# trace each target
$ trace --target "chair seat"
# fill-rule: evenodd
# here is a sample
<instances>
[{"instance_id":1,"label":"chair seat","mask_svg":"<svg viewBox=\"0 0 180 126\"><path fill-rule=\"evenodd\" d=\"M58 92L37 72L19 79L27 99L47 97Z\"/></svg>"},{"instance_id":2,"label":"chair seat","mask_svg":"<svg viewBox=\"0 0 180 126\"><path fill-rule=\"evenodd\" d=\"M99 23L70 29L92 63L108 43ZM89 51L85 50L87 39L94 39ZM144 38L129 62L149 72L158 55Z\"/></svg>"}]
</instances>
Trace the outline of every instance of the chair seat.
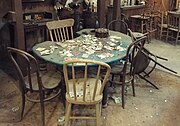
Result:
<instances>
[{"instance_id":1,"label":"chair seat","mask_svg":"<svg viewBox=\"0 0 180 126\"><path fill-rule=\"evenodd\" d=\"M111 73L110 74L117 76L117 75L122 76L123 76L123 64L116 64L118 65L114 65L111 70ZM133 77L129 76L128 75L130 71L130 64L127 65L126 74L125 83L127 83L131 81L133 79L131 78ZM109 79L110 83L118 84L122 84L123 83L115 80L112 81L110 80Z\"/></svg>"},{"instance_id":2,"label":"chair seat","mask_svg":"<svg viewBox=\"0 0 180 126\"><path fill-rule=\"evenodd\" d=\"M139 32L132 32L135 38L137 38L137 39L147 35L147 33L144 34Z\"/></svg>"},{"instance_id":3,"label":"chair seat","mask_svg":"<svg viewBox=\"0 0 180 126\"><path fill-rule=\"evenodd\" d=\"M170 28L168 29L174 31L178 32L180 30L175 28L174 28Z\"/></svg>"},{"instance_id":4,"label":"chair seat","mask_svg":"<svg viewBox=\"0 0 180 126\"><path fill-rule=\"evenodd\" d=\"M61 81L61 74L59 72L51 71L47 71L42 74L42 79L43 87L46 89L51 89L55 88L59 86L59 82ZM32 77L31 75L33 84L32 86L33 90L38 91L39 89L37 81L37 77L35 73L33 75L32 73ZM26 88L30 89L29 85L26 83ZM25 82L29 82L27 80L27 77L25 77Z\"/></svg>"},{"instance_id":5,"label":"chair seat","mask_svg":"<svg viewBox=\"0 0 180 126\"><path fill-rule=\"evenodd\" d=\"M88 91L88 89L90 90L94 89L95 85L96 78L87 78L86 87L87 88L86 95L86 101L83 100L83 94L84 78L78 78L80 79L76 79L76 89L77 95L76 93L77 99L78 100L74 100L73 85L73 81L72 79L68 81L69 87L69 89L71 89L69 92L69 96L67 92L66 94L66 100L72 103L77 104L84 104L86 102L88 104L95 104L101 101L102 99L102 94L98 94L99 91L100 93L101 85L101 80L98 81L96 95L95 100L93 100L93 93Z\"/></svg>"},{"instance_id":6,"label":"chair seat","mask_svg":"<svg viewBox=\"0 0 180 126\"><path fill-rule=\"evenodd\" d=\"M159 24L158 23L158 27L162 27L161 26L164 28L167 28L167 24L161 24L163 25Z\"/></svg>"},{"instance_id":7,"label":"chair seat","mask_svg":"<svg viewBox=\"0 0 180 126\"><path fill-rule=\"evenodd\" d=\"M122 72L123 69L123 66L125 65L122 64L117 64L112 66L110 74L118 75L122 75L123 70ZM128 74L130 70L130 64L127 65L126 74Z\"/></svg>"}]
</instances>

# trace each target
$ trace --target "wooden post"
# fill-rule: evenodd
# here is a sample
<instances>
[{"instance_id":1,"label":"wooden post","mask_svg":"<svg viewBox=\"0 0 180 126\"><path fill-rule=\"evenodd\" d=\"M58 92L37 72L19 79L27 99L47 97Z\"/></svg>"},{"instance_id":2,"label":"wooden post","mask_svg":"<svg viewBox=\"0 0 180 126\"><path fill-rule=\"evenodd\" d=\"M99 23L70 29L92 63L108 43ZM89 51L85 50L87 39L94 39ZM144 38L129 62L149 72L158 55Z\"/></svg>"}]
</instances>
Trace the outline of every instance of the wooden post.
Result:
<instances>
[{"instance_id":1,"label":"wooden post","mask_svg":"<svg viewBox=\"0 0 180 126\"><path fill-rule=\"evenodd\" d=\"M115 20L119 18L121 19L121 11L120 6L121 0L113 0L113 15L112 19Z\"/></svg>"},{"instance_id":2,"label":"wooden post","mask_svg":"<svg viewBox=\"0 0 180 126\"><path fill-rule=\"evenodd\" d=\"M25 43L24 30L23 21L22 6L22 0L12 0L12 6L14 10L16 15L16 19L14 20L16 20L15 25L15 41L14 45L15 47L20 49L25 50Z\"/></svg>"},{"instance_id":3,"label":"wooden post","mask_svg":"<svg viewBox=\"0 0 180 126\"><path fill-rule=\"evenodd\" d=\"M106 25L106 19L105 14L106 10L105 12L106 5L105 7L105 0L97 0L97 12L99 24L99 27L105 27Z\"/></svg>"}]
</instances>

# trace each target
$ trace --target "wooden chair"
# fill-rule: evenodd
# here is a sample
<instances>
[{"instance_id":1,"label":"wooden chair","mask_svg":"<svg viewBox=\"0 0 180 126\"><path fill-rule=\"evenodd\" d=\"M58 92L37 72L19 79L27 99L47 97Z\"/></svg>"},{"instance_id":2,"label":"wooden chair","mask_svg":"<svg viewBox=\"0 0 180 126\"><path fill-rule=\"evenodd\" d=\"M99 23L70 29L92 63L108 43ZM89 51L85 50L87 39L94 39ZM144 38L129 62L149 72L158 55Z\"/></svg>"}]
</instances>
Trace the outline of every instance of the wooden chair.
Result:
<instances>
[{"instance_id":1,"label":"wooden chair","mask_svg":"<svg viewBox=\"0 0 180 126\"><path fill-rule=\"evenodd\" d=\"M143 48L141 50L136 56L134 61L137 62L136 66L133 68L135 68L134 73L140 77L140 78L145 80L146 81L150 84L157 89L159 88L152 82L151 82L148 78L150 75L155 69L157 65L173 73L177 74L178 73L174 71L167 67L162 64L161 65L158 61L158 59L166 61L168 61L168 59L156 55L151 52L143 46L143 43L145 43L144 41L142 44ZM138 39L138 37L137 39L131 31L129 31L134 42L135 41Z\"/></svg>"},{"instance_id":2,"label":"wooden chair","mask_svg":"<svg viewBox=\"0 0 180 126\"><path fill-rule=\"evenodd\" d=\"M144 37L140 37L142 38L136 40L130 44L126 52L126 56L122 63L117 65L112 66L112 69L110 75L111 73L112 77L110 81L111 84L118 84L122 85L121 96L122 98L122 107L125 108L125 100L124 96L125 90L125 86L127 83L131 83L133 92L133 96L135 96L134 79L136 67L135 67L137 63L136 61L135 63L135 58L139 51L140 52L142 50L144 43L146 39L145 35ZM118 80L117 82L114 78L115 76L120 78L119 82Z\"/></svg>"},{"instance_id":3,"label":"wooden chair","mask_svg":"<svg viewBox=\"0 0 180 126\"><path fill-rule=\"evenodd\" d=\"M61 79L59 74L52 72L48 71L48 73L43 73L45 74L41 75L39 69L39 65L37 61L33 56L28 53L21 50L10 47L7 47L10 59L11 59L15 69L15 74L16 72L18 83L19 81L18 87L21 93L22 103L21 115L21 119L22 119L24 111L25 105L25 101L27 100L31 102L38 103L40 103L41 109L41 126L45 126L45 109L44 102L48 101L56 97L60 94L61 91L59 87L59 83ZM51 77L52 82L49 82L49 80ZM12 71L14 70L12 67Z\"/></svg>"},{"instance_id":4,"label":"wooden chair","mask_svg":"<svg viewBox=\"0 0 180 126\"><path fill-rule=\"evenodd\" d=\"M51 41L55 42L59 42L72 39L74 38L73 31L74 19L62 19L64 20L60 20L48 22L47 21L46 25L49 31L50 36L51 40Z\"/></svg>"},{"instance_id":5,"label":"wooden chair","mask_svg":"<svg viewBox=\"0 0 180 126\"><path fill-rule=\"evenodd\" d=\"M149 17L144 14L142 15L133 15L129 18L131 18L131 22L132 30L137 32L137 31L143 34L148 34L149 25L150 19L150 17Z\"/></svg>"},{"instance_id":6,"label":"wooden chair","mask_svg":"<svg viewBox=\"0 0 180 126\"><path fill-rule=\"evenodd\" d=\"M69 61L65 61L63 69L66 87L66 107L65 122L65 126L68 126L70 119L96 119L96 125L99 126L101 126L100 125L101 103L103 95L102 93L110 73L110 69L111 69L109 65L105 63L97 61L91 60L77 59L73 59ZM83 105L95 105L96 107L96 117L90 117L82 116L74 117L76 116L71 116L71 110L72 104ZM74 67L79 64L80 66L81 64L81 68L84 72L84 73L83 77L79 77L75 74L76 70L76 67ZM95 65L94 73L95 77L90 77L89 66L93 66ZM69 72L72 76L70 79L68 76ZM77 70L78 69L80 68L77 66Z\"/></svg>"},{"instance_id":7,"label":"wooden chair","mask_svg":"<svg viewBox=\"0 0 180 126\"><path fill-rule=\"evenodd\" d=\"M175 41L175 45L177 45L177 44L180 40L180 13L176 12L174 12L168 11L167 18L167 33L166 40L167 42L169 38L174 39Z\"/></svg>"},{"instance_id":8,"label":"wooden chair","mask_svg":"<svg viewBox=\"0 0 180 126\"><path fill-rule=\"evenodd\" d=\"M139 76L142 79L146 81L154 87L154 88L159 89L155 84L148 79L148 78L153 71L155 70L156 66L159 66L173 73L177 74L177 72L167 67L162 64L159 63L158 60L159 59L163 60L168 61L168 59L158 56L152 53L147 49L144 46L141 52L138 52L140 53L136 56L135 61L136 62L138 63L136 64L137 66L135 70L135 74Z\"/></svg>"},{"instance_id":9,"label":"wooden chair","mask_svg":"<svg viewBox=\"0 0 180 126\"><path fill-rule=\"evenodd\" d=\"M156 22L157 26L156 24L157 28L157 30L158 34L156 35L160 35L159 36L160 41L164 35L165 37L167 33L167 16L165 12L159 11L157 13Z\"/></svg>"}]
</instances>

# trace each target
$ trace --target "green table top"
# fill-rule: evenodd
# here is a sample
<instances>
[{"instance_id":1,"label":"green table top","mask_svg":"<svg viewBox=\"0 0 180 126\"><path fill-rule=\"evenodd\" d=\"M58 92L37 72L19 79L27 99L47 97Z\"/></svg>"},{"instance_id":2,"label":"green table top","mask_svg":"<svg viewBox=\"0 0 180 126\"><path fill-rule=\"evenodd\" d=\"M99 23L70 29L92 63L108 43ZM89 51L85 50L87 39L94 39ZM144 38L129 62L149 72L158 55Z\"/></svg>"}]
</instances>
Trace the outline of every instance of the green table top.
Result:
<instances>
[{"instance_id":1,"label":"green table top","mask_svg":"<svg viewBox=\"0 0 180 126\"><path fill-rule=\"evenodd\" d=\"M73 58L88 59L105 62L109 64L116 62L125 57L127 48L132 41L131 39L132 38L127 35L118 32L110 31L110 36L106 38L98 38L93 35L87 35L81 34L84 32L80 31L82 32L79 32L80 36L74 39L65 41L63 42L57 42L47 41L40 43L36 44L33 48L33 52L39 57L48 62L51 63L62 66L64 63L64 61L69 60ZM87 31L90 32L90 30L86 29L82 31Z\"/></svg>"}]
</instances>

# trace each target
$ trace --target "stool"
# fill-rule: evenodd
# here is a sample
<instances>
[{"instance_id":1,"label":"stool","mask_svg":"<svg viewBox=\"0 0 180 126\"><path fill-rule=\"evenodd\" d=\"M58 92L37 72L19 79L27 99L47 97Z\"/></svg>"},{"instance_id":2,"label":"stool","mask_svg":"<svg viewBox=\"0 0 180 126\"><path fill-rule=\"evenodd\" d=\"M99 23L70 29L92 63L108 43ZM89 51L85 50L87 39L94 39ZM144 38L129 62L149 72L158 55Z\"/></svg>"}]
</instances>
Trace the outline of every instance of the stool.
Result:
<instances>
[{"instance_id":1,"label":"stool","mask_svg":"<svg viewBox=\"0 0 180 126\"><path fill-rule=\"evenodd\" d=\"M149 24L150 18L150 17L143 16L139 15L135 15L131 16L131 27L133 31L133 34L135 38L140 38L144 36L147 36L147 40L149 44L149 39L150 41L149 36L149 28L150 22Z\"/></svg>"},{"instance_id":2,"label":"stool","mask_svg":"<svg viewBox=\"0 0 180 126\"><path fill-rule=\"evenodd\" d=\"M149 23L150 17L138 15L132 15L131 18L131 22L132 30L134 31L138 31L144 34L144 33L148 33ZM140 30L139 28L140 26Z\"/></svg>"},{"instance_id":3,"label":"stool","mask_svg":"<svg viewBox=\"0 0 180 126\"><path fill-rule=\"evenodd\" d=\"M148 28L149 34L149 39L151 40L152 36L152 32L153 33L157 31L157 27L155 26L157 26L155 20L157 16L157 14L151 14L147 17L149 17L149 30Z\"/></svg>"}]
</instances>

